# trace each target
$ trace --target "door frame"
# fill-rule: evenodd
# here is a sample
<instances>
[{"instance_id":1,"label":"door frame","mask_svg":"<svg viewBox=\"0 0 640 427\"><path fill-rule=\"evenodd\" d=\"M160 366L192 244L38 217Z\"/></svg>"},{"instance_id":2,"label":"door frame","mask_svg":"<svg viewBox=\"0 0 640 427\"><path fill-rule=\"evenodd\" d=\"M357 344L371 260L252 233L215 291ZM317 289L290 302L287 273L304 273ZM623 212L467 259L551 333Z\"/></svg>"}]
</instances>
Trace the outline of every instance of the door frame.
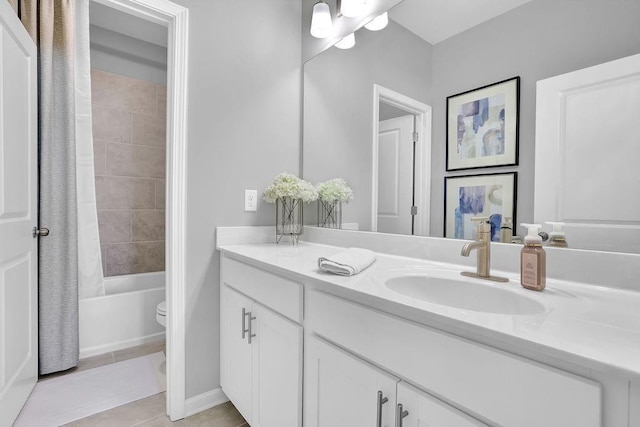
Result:
<instances>
[{"instance_id":1,"label":"door frame","mask_svg":"<svg viewBox=\"0 0 640 427\"><path fill-rule=\"evenodd\" d=\"M383 102L405 111L415 116L416 131L418 135L418 140L416 144L415 159L415 204L418 210L415 220L414 235L428 236L430 231L430 210L431 176L430 171L431 167L431 118L432 110L430 106L397 92L379 85L373 84L372 151L372 206L371 231L377 231L378 183L378 166L379 160L378 156L379 142L379 102Z\"/></svg>"},{"instance_id":2,"label":"door frame","mask_svg":"<svg viewBox=\"0 0 640 427\"><path fill-rule=\"evenodd\" d=\"M186 279L186 236L187 128L187 91L188 59L189 9L167 0L89 0L164 26L168 28L167 109L167 152L166 164L167 174L166 197L166 286L167 318L166 334L167 342L166 350L167 360L166 364L167 392L166 411L170 419L174 421L185 417L186 409L185 385L186 369L185 341L186 327L185 283Z\"/></svg>"}]
</instances>

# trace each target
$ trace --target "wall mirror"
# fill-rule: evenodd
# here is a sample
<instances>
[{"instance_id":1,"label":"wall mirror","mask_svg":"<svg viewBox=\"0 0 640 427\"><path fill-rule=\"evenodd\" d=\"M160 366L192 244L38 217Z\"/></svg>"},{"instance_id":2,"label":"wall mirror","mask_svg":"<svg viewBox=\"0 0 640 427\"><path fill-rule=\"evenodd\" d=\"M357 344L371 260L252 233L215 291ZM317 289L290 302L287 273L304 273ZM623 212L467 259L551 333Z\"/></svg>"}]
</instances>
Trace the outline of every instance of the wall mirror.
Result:
<instances>
[{"instance_id":1,"label":"wall mirror","mask_svg":"<svg viewBox=\"0 0 640 427\"><path fill-rule=\"evenodd\" d=\"M434 0L404 0L389 11L389 25L383 30L374 32L361 28L355 33L356 45L347 51L332 47L304 63L302 176L315 183L337 177L347 179L356 197L343 208L343 224L358 224L358 229L440 237L444 235L444 182L446 177L517 172L516 221L520 223L534 221L534 201L546 195L536 193L534 175L544 169L535 166L536 84L541 80L640 53L640 28L635 17L640 16L640 3L621 0L533 0L477 2L473 11L465 10L469 2L453 0L443 6ZM520 76L519 165L446 172L446 97L509 79ZM426 135L419 136L430 147L413 159L414 164L422 162L422 170L398 165L385 169L379 160L400 156L396 137L401 131L381 123L404 117L409 129L416 130L416 112L376 98L375 86L427 107ZM407 220L402 230L384 229L378 211L390 218L396 213L410 212L412 206L418 206L417 217ZM407 180L414 202L408 207L398 205L403 190L394 190L408 169L413 179ZM628 252L630 248L601 247L583 239L575 246L568 235L570 247ZM393 195L391 199L375 200L381 190ZM526 230L516 225L514 234L523 235ZM614 185L616 177L598 176ZM629 219L631 226L640 227L640 220ZM384 132L387 140L374 146Z\"/></svg>"}]
</instances>

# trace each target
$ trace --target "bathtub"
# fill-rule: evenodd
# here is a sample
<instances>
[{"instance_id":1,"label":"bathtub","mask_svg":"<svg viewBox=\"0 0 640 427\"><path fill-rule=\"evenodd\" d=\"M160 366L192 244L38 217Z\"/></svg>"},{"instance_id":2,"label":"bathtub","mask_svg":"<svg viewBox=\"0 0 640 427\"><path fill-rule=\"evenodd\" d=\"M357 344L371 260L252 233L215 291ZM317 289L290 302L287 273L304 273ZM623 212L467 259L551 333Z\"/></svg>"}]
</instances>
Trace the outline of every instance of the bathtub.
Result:
<instances>
[{"instance_id":1,"label":"bathtub","mask_svg":"<svg viewBox=\"0 0 640 427\"><path fill-rule=\"evenodd\" d=\"M165 329L156 322L156 305L165 300L165 272L156 272L109 277L104 279L105 296L82 299L79 302L79 334L80 358L84 358L163 339L165 335Z\"/></svg>"}]
</instances>

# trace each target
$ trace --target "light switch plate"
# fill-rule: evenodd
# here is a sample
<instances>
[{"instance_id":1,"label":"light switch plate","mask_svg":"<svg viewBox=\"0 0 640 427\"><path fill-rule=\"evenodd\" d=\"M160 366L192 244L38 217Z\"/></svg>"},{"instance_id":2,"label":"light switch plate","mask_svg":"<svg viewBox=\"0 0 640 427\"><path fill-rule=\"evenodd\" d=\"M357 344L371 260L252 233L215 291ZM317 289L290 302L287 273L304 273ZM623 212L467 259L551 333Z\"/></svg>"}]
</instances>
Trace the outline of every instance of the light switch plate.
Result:
<instances>
[{"instance_id":1,"label":"light switch plate","mask_svg":"<svg viewBox=\"0 0 640 427\"><path fill-rule=\"evenodd\" d=\"M245 197L244 210L247 211L257 211L257 190L245 190Z\"/></svg>"}]
</instances>

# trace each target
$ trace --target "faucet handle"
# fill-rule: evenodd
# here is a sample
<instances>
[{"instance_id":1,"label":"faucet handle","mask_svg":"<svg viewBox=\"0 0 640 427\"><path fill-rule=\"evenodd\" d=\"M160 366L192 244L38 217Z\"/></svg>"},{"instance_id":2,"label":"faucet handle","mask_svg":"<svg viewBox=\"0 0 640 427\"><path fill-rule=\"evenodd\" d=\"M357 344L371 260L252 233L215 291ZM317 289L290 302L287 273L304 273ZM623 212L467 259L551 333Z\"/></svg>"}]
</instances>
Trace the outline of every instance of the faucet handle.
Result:
<instances>
[{"instance_id":1,"label":"faucet handle","mask_svg":"<svg viewBox=\"0 0 640 427\"><path fill-rule=\"evenodd\" d=\"M472 218L471 219L472 222L477 222L477 230L478 236L480 233L484 233L491 232L490 218L485 216L477 216Z\"/></svg>"}]
</instances>

